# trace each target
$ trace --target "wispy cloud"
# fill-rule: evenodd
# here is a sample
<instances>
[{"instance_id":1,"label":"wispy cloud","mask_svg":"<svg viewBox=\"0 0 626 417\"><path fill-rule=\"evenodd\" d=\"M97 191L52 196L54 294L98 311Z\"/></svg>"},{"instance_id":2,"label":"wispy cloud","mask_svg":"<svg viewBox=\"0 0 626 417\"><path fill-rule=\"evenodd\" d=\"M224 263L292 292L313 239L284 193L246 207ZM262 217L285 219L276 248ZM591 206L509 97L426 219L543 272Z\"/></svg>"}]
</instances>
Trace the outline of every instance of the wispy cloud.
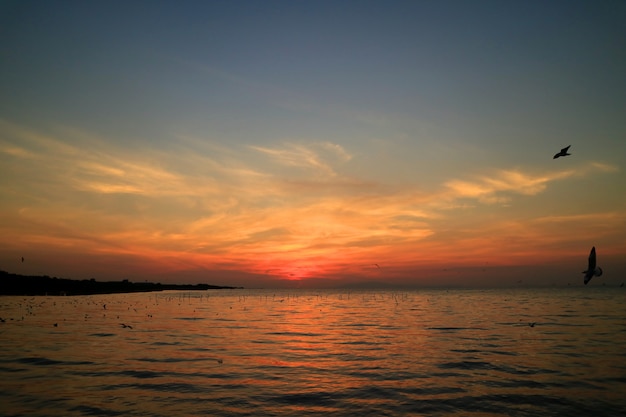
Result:
<instances>
[{"instance_id":1,"label":"wispy cloud","mask_svg":"<svg viewBox=\"0 0 626 417\"><path fill-rule=\"evenodd\" d=\"M456 179L447 181L444 186L448 191L448 199L461 199L466 198L475 199L483 203L505 203L511 200L510 193L531 196L544 192L548 186L552 182L569 178L586 176L594 172L617 172L618 168L614 166L597 162L593 162L576 169L569 169L558 171L553 171L537 174L524 172L520 170L497 170L490 174L476 176L469 180L462 180Z\"/></svg>"},{"instance_id":2,"label":"wispy cloud","mask_svg":"<svg viewBox=\"0 0 626 417\"><path fill-rule=\"evenodd\" d=\"M273 148L257 146L250 146L250 148L269 156L274 160L283 165L308 170L319 175L332 176L336 176L337 174L333 165L338 162L348 162L352 157L342 146L328 142L315 142L308 144L288 143L280 148Z\"/></svg>"},{"instance_id":3,"label":"wispy cloud","mask_svg":"<svg viewBox=\"0 0 626 417\"><path fill-rule=\"evenodd\" d=\"M220 194L239 179L247 179L260 175L242 166L228 166L206 156L199 156L188 149L179 149L175 152L160 150L144 150L140 153L110 145L104 141L73 129L60 129L60 133L52 134L43 134L4 122L1 127L12 138L13 142L3 142L0 150L12 158L6 162L11 165L15 174L19 172L28 178L38 176L50 185L54 184L64 188L64 195L71 190L107 194L131 194L149 197L196 196L204 196ZM35 164L24 164L24 159L36 161ZM29 185L37 185L32 180Z\"/></svg>"}]
</instances>

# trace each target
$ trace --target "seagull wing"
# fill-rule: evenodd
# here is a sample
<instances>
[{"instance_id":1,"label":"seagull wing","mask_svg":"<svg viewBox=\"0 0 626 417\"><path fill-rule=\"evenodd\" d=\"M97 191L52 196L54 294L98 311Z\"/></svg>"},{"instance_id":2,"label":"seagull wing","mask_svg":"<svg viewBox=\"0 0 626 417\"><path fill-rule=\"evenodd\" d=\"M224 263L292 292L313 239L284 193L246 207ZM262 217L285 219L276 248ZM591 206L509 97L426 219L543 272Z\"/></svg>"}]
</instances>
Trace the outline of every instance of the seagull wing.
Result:
<instances>
[{"instance_id":1,"label":"seagull wing","mask_svg":"<svg viewBox=\"0 0 626 417\"><path fill-rule=\"evenodd\" d=\"M591 279L594 276L596 267L596 257L595 246L591 248L590 254L588 260L588 266L587 270L582 273L585 273L584 280L584 284L586 285Z\"/></svg>"},{"instance_id":2,"label":"seagull wing","mask_svg":"<svg viewBox=\"0 0 626 417\"><path fill-rule=\"evenodd\" d=\"M595 246L591 248L590 254L588 260L588 271L594 271L596 267L596 257Z\"/></svg>"},{"instance_id":3,"label":"seagull wing","mask_svg":"<svg viewBox=\"0 0 626 417\"><path fill-rule=\"evenodd\" d=\"M562 149L560 153L562 154L566 154L569 149L571 145L566 146L568 147L562 148Z\"/></svg>"}]
</instances>

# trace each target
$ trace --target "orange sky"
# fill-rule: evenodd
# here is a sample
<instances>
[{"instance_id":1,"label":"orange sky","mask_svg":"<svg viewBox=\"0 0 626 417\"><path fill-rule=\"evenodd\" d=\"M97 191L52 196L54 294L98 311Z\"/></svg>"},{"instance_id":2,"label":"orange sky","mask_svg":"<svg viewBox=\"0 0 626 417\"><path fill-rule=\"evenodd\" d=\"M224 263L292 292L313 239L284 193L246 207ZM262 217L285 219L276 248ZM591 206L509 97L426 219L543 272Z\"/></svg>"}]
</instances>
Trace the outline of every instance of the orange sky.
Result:
<instances>
[{"instance_id":1,"label":"orange sky","mask_svg":"<svg viewBox=\"0 0 626 417\"><path fill-rule=\"evenodd\" d=\"M2 188L3 265L12 272L67 275L77 277L151 279L156 273L160 280L215 280L222 284L264 285L272 279L301 280L311 279L386 281L409 283L458 282L461 270L540 265L568 266L575 261L570 280L585 266L587 250L595 243L603 259L619 258L624 250L625 212L596 204L606 191L601 188L623 177L618 167L602 162L580 162L575 159L552 160L549 154L536 155L546 161L543 168L482 169L461 179L451 178L427 190L419 179L403 184L386 184L350 171L353 157L346 148L326 143L283 144L274 148L202 146L180 138L177 151L147 150L134 154L78 131L61 129L56 133L35 131L5 121L0 124L3 136L0 149L7 181ZM581 200L578 184L595 184L587 196L593 204L571 204ZM534 271L526 279L543 278L543 274ZM89 147L73 144L77 137ZM219 271L231 271L224 279ZM518 281L519 273L512 278L497 278Z\"/></svg>"}]
</instances>

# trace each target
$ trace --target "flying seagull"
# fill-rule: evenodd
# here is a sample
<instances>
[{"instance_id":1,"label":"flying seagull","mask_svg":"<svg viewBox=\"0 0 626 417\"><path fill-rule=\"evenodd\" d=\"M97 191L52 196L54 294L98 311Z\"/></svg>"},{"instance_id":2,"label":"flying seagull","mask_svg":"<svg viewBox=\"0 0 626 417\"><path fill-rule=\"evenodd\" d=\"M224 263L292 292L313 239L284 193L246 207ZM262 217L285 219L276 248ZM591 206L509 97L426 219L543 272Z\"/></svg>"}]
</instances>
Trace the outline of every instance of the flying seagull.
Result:
<instances>
[{"instance_id":1,"label":"flying seagull","mask_svg":"<svg viewBox=\"0 0 626 417\"><path fill-rule=\"evenodd\" d=\"M588 266L587 270L582 272L585 274L584 278L584 282L585 286L594 276L601 276L603 272L601 268L596 266L596 258L595 245L591 250L588 260Z\"/></svg>"},{"instance_id":2,"label":"flying seagull","mask_svg":"<svg viewBox=\"0 0 626 417\"><path fill-rule=\"evenodd\" d=\"M567 153L571 145L569 145L566 147L561 149L561 151L554 155L553 159L556 159L562 156L567 156L572 154Z\"/></svg>"}]
</instances>

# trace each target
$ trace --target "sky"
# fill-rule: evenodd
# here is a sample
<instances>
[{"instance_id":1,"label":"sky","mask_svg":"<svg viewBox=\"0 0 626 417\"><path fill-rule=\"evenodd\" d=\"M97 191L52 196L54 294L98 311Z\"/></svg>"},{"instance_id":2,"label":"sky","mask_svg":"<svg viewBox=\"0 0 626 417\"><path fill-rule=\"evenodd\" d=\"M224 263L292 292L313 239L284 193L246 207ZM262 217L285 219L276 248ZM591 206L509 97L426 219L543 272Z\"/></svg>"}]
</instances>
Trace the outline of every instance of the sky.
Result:
<instances>
[{"instance_id":1,"label":"sky","mask_svg":"<svg viewBox=\"0 0 626 417\"><path fill-rule=\"evenodd\" d=\"M592 245L605 274L589 284L618 285L626 278L626 3L622 1L155 1L2 1L0 10L0 269L15 273L85 279L217 284L253 287L311 287L388 284L409 286L580 285ZM571 156L553 159L553 154L569 144Z\"/></svg>"}]
</instances>

